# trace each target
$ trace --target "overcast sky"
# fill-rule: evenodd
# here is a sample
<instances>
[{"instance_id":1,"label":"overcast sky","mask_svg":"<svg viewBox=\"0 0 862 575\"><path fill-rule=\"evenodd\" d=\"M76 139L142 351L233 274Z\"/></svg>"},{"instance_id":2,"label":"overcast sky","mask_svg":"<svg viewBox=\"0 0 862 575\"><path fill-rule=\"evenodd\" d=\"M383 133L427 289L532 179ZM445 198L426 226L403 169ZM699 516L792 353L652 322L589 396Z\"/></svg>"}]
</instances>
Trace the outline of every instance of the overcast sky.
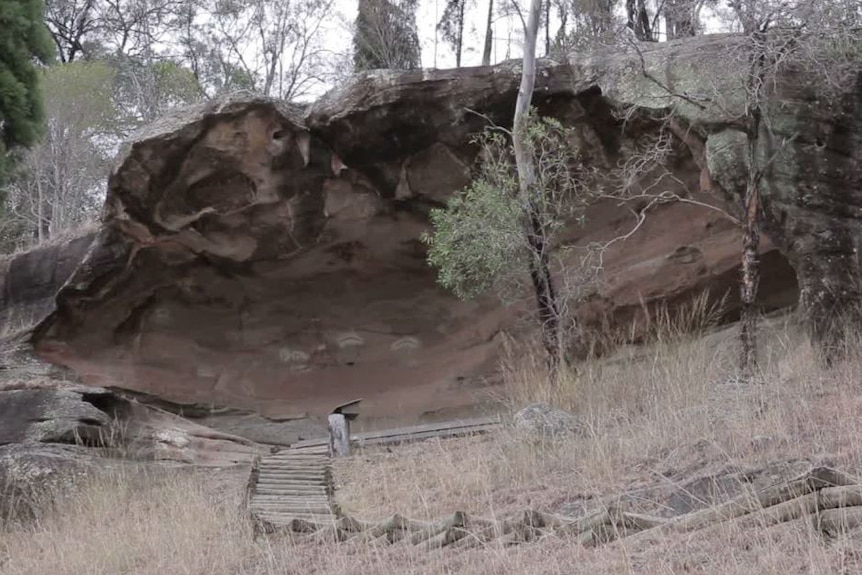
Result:
<instances>
[{"instance_id":1,"label":"overcast sky","mask_svg":"<svg viewBox=\"0 0 862 575\"><path fill-rule=\"evenodd\" d=\"M417 25L422 48L422 65L426 68L450 68L455 66L455 56L450 46L435 34L437 24L445 7L446 0L420 0L417 12ZM462 55L462 66L476 66L481 64L488 7L488 0L467 0L464 48ZM517 17L496 17L493 25L494 41L492 52L492 64L510 58L521 58L523 30L520 21ZM343 53L348 53L352 50L350 34L345 31L345 23L354 21L358 7L358 0L337 0L338 17L333 19L330 24L331 32L327 34ZM717 32L721 25L711 7L704 7L702 14L702 20L708 32ZM623 7L618 6L619 19L624 19ZM556 18L552 11L552 31L555 32ZM499 8L503 0L495 0L495 13Z\"/></svg>"},{"instance_id":2,"label":"overcast sky","mask_svg":"<svg viewBox=\"0 0 862 575\"><path fill-rule=\"evenodd\" d=\"M445 7L446 0L419 0L417 15L417 25L421 46L422 67L427 68L454 68L456 62L453 49L436 34L436 26ZM464 49L462 55L462 66L477 66L481 64L488 7L488 0L466 0ZM523 29L518 16L496 16L504 0L495 0L495 17L493 28L493 44L491 62L496 63L511 58L520 58L522 54ZM352 37L351 27L358 11L358 0L336 0L336 9L325 25L326 42L330 50L349 58L352 53ZM716 32L725 28L721 20L712 9L705 7L701 16L707 32ZM552 32L556 32L559 21L552 11ZM625 17L623 4L619 3L618 18L622 21ZM329 88L321 86L310 96L317 97ZM542 42L539 49L545 48Z\"/></svg>"}]
</instances>

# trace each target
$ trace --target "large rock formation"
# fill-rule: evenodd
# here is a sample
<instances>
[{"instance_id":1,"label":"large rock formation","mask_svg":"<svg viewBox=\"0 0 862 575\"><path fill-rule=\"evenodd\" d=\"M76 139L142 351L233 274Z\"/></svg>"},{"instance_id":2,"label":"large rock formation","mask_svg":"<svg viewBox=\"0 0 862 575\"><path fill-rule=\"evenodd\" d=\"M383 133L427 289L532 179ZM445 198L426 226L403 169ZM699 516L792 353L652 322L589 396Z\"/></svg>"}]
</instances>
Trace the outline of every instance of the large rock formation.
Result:
<instances>
[{"instance_id":1,"label":"large rock formation","mask_svg":"<svg viewBox=\"0 0 862 575\"><path fill-rule=\"evenodd\" d=\"M376 72L359 75L306 110L255 97L232 97L180 111L139 132L128 145L111 177L103 226L76 267L57 263L59 255L79 250L79 245L38 257L12 258L3 270L5 316L19 309L37 309L31 341L41 357L74 370L86 383L127 388L178 400L248 407L270 415L318 414L343 401L365 396L366 415L415 417L428 412L452 412L475 403L475 385L493 372L500 331L511 326L515 312L491 301L459 302L436 286L419 237L427 227L427 212L468 181L477 151L470 138L490 123L510 124L520 71L517 64L445 71ZM743 73L742 63L725 56L740 41L732 36L703 38L574 56L566 63L542 61L533 104L574 129L594 165L609 172L638 150L638 142L663 130L665 114L673 109L675 134L660 188L732 211L738 194L740 139L732 120L740 113L734 74ZM770 233L783 255L767 241L762 254L764 308L795 303L798 276L804 305L815 316L843 308L855 293L849 281L858 277L858 207L861 89L827 110L779 93L773 104L779 129L801 133L791 142L794 158L783 158L763 188ZM721 212L690 204L668 203L653 210L636 235L607 252L603 290L584 314L610 323L628 321L643 305L661 301L679 303L708 288L716 298L730 290L729 314L734 313L739 249L738 230ZM632 227L632 212L604 202L590 210L587 227L574 229L566 241L581 243L612 238ZM716 82L715 66L721 61L727 81ZM782 85L794 85L791 69Z\"/></svg>"},{"instance_id":2,"label":"large rock formation","mask_svg":"<svg viewBox=\"0 0 862 575\"><path fill-rule=\"evenodd\" d=\"M43 380L17 385L7 384L0 388L0 446L19 444L29 446L32 453L38 453L44 445L55 444L100 448L93 453L109 456L126 456L143 461L185 463L198 465L225 466L250 463L258 455L269 452L268 448L238 436L219 432L166 411L149 406L104 388Z\"/></svg>"}]
</instances>

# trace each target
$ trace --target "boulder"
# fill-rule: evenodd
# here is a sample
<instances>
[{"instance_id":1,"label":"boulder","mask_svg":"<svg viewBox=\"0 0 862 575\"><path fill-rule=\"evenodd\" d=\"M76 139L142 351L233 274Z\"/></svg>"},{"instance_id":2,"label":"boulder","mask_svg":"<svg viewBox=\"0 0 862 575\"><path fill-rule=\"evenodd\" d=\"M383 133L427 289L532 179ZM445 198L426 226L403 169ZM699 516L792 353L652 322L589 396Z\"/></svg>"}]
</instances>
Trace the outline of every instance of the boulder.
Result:
<instances>
[{"instance_id":1,"label":"boulder","mask_svg":"<svg viewBox=\"0 0 862 575\"><path fill-rule=\"evenodd\" d=\"M546 403L536 403L523 408L514 414L512 423L515 429L529 436L536 436L548 439L557 439L583 431L583 425L576 416L566 411L553 407Z\"/></svg>"},{"instance_id":2,"label":"boulder","mask_svg":"<svg viewBox=\"0 0 862 575\"><path fill-rule=\"evenodd\" d=\"M28 253L0 264L5 316L29 309L28 345L46 361L68 368L90 385L122 387L185 403L210 403L253 410L276 418L300 412L322 417L335 405L363 396L364 417L456 412L476 402L474 392L459 382L493 379L501 331L513 329L519 311L488 299L462 303L437 286L419 238L428 227L427 213L464 184L478 154L470 139L490 122L509 126L520 73L518 62L492 67L360 74L305 109L246 94L232 95L176 112L137 133L125 147L110 180L102 227L95 236L31 261ZM606 173L632 157L640 142L666 130L665 114L673 108L679 123L664 165L662 188L719 209L670 202L656 208L630 240L606 252L602 287L578 312L592 327L627 327L652 305L680 306L707 289L714 301L728 293L726 320L738 314L739 231L722 212L735 213L739 198L738 75L746 70L740 60L725 56L740 46L740 37L724 35L578 54L566 62L540 61L533 105L572 128L592 164ZM858 298L858 203L862 146L848 134L860 133L860 88L850 86L839 105L820 109L796 90L800 73L788 66L770 103L781 135L793 131L792 152L767 176L763 191L769 236L762 246L761 306L768 311L801 301L817 334L829 329L820 319L837 316ZM563 240L573 246L605 241L631 230L634 216L611 201L590 208L585 226L571 226ZM72 251L81 255L73 266L60 260ZM697 103L704 92L722 96Z\"/></svg>"},{"instance_id":3,"label":"boulder","mask_svg":"<svg viewBox=\"0 0 862 575\"><path fill-rule=\"evenodd\" d=\"M46 511L57 498L66 494L81 481L86 479L93 468L93 452L85 448L59 444L17 443L0 446L0 529L3 523L27 521L38 517L40 513Z\"/></svg>"},{"instance_id":4,"label":"boulder","mask_svg":"<svg viewBox=\"0 0 862 575\"><path fill-rule=\"evenodd\" d=\"M157 408L150 407L105 389L48 380L41 382L33 382L25 387L8 385L0 391L0 445L26 445L61 444L79 447L99 448L95 453L147 461L175 462L220 467L251 463L256 456L269 452L269 448L238 436L219 432Z\"/></svg>"}]
</instances>

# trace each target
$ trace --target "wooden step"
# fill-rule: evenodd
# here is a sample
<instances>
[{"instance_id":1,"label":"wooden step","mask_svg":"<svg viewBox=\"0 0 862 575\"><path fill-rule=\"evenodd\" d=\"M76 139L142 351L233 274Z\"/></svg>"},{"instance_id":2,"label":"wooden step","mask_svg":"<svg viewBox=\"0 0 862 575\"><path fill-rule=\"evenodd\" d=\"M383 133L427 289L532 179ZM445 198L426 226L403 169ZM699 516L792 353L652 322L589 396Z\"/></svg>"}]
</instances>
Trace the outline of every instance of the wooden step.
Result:
<instances>
[{"instance_id":1,"label":"wooden step","mask_svg":"<svg viewBox=\"0 0 862 575\"><path fill-rule=\"evenodd\" d=\"M275 506L271 505L267 506L257 506L250 508L254 512L277 512L282 513L303 512L310 513L314 512L327 513L332 513L332 507L325 505L308 505L290 504L292 505Z\"/></svg>"},{"instance_id":2,"label":"wooden step","mask_svg":"<svg viewBox=\"0 0 862 575\"><path fill-rule=\"evenodd\" d=\"M281 474L286 473L294 473L298 475L315 475L324 476L331 475L331 470L324 468L294 467L289 466L267 465L259 468L257 473L266 473L270 474L275 473Z\"/></svg>"},{"instance_id":3,"label":"wooden step","mask_svg":"<svg viewBox=\"0 0 862 575\"><path fill-rule=\"evenodd\" d=\"M270 514L287 515L321 515L334 514L332 509L327 507L308 507L288 506L290 507L274 508L256 508L251 511L259 516Z\"/></svg>"},{"instance_id":4,"label":"wooden step","mask_svg":"<svg viewBox=\"0 0 862 575\"><path fill-rule=\"evenodd\" d=\"M299 485L328 485L332 482L326 478L303 478L285 474L286 475L278 475L258 476L258 483L272 482L277 483Z\"/></svg>"},{"instance_id":5,"label":"wooden step","mask_svg":"<svg viewBox=\"0 0 862 575\"><path fill-rule=\"evenodd\" d=\"M265 484L270 485L295 486L330 487L332 482L322 479L299 479L288 476L283 476L281 477L262 477L258 478L257 484L261 485Z\"/></svg>"},{"instance_id":6,"label":"wooden step","mask_svg":"<svg viewBox=\"0 0 862 575\"><path fill-rule=\"evenodd\" d=\"M326 463L331 461L331 457L323 455L291 454L284 455L276 455L266 456L261 459L261 461L289 461L301 463Z\"/></svg>"},{"instance_id":7,"label":"wooden step","mask_svg":"<svg viewBox=\"0 0 862 575\"><path fill-rule=\"evenodd\" d=\"M329 457L330 455L327 447L322 447L316 446L315 448L301 449L290 449L279 451L279 452L267 455L267 457L281 457L288 456L311 457Z\"/></svg>"},{"instance_id":8,"label":"wooden step","mask_svg":"<svg viewBox=\"0 0 862 575\"><path fill-rule=\"evenodd\" d=\"M314 462L299 462L291 460L271 460L267 461L262 461L258 467L282 467L304 469L331 469L332 466L328 463Z\"/></svg>"},{"instance_id":9,"label":"wooden step","mask_svg":"<svg viewBox=\"0 0 862 575\"><path fill-rule=\"evenodd\" d=\"M272 499L256 498L251 500L251 505L276 504L311 503L318 503L322 502L331 505L331 499L327 497L315 496L316 497L298 496L262 496L265 497L273 497Z\"/></svg>"},{"instance_id":10,"label":"wooden step","mask_svg":"<svg viewBox=\"0 0 862 575\"><path fill-rule=\"evenodd\" d=\"M325 469L332 466L331 462L327 459L320 461L298 461L295 459L265 459L260 462L261 465L288 465L298 467L305 467Z\"/></svg>"},{"instance_id":11,"label":"wooden step","mask_svg":"<svg viewBox=\"0 0 862 575\"><path fill-rule=\"evenodd\" d=\"M298 490L276 489L264 489L255 491L255 496L278 498L290 497L297 498L313 498L317 497L331 499L331 494L325 490L309 491L311 490Z\"/></svg>"},{"instance_id":12,"label":"wooden step","mask_svg":"<svg viewBox=\"0 0 862 575\"><path fill-rule=\"evenodd\" d=\"M259 500L275 500L273 501L283 500L286 498L312 498L310 499L319 498L323 498L330 499L327 495L322 493L312 494L305 493L307 494L295 495L295 496L276 494L256 494L252 496L252 501Z\"/></svg>"},{"instance_id":13,"label":"wooden step","mask_svg":"<svg viewBox=\"0 0 862 575\"><path fill-rule=\"evenodd\" d=\"M262 480L257 482L256 487L262 487L278 489L299 489L310 490L333 491L333 487L331 483L327 482L310 482L283 480L284 481L277 481Z\"/></svg>"},{"instance_id":14,"label":"wooden step","mask_svg":"<svg viewBox=\"0 0 862 575\"><path fill-rule=\"evenodd\" d=\"M309 509L321 509L332 510L332 506L326 501L318 501L316 502L294 502L272 503L256 503L250 506L252 511L261 510L277 510L282 509L286 510Z\"/></svg>"},{"instance_id":15,"label":"wooden step","mask_svg":"<svg viewBox=\"0 0 862 575\"><path fill-rule=\"evenodd\" d=\"M258 502L250 506L251 511L260 510L269 510L288 509L292 510L312 508L317 509L324 509L331 510L334 508L328 503L330 502L323 500L325 501L299 502L266 503Z\"/></svg>"},{"instance_id":16,"label":"wooden step","mask_svg":"<svg viewBox=\"0 0 862 575\"><path fill-rule=\"evenodd\" d=\"M332 512L333 507L324 502L307 504L297 503L288 503L279 505L273 504L259 504L255 505L250 508L252 512L256 512L261 511L265 512L272 511L288 511L307 510L311 509L318 510L325 510L328 512Z\"/></svg>"},{"instance_id":17,"label":"wooden step","mask_svg":"<svg viewBox=\"0 0 862 575\"><path fill-rule=\"evenodd\" d=\"M274 514L270 515L260 516L260 518L274 525L281 525L286 526L290 524L292 520L296 519L306 521L312 524L321 525L337 522L337 516L333 514L323 515L325 514Z\"/></svg>"},{"instance_id":18,"label":"wooden step","mask_svg":"<svg viewBox=\"0 0 862 575\"><path fill-rule=\"evenodd\" d=\"M258 482L283 482L301 484L328 484L332 483L332 478L325 476L300 476L286 473L284 474L269 473L264 475L258 475Z\"/></svg>"},{"instance_id":19,"label":"wooden step","mask_svg":"<svg viewBox=\"0 0 862 575\"><path fill-rule=\"evenodd\" d=\"M286 511L282 512L278 511L262 511L256 514L259 517L265 518L270 517L288 518L301 517L307 517L311 518L314 517L327 519L328 518L333 518L337 515L329 510L319 512L297 511Z\"/></svg>"},{"instance_id":20,"label":"wooden step","mask_svg":"<svg viewBox=\"0 0 862 575\"><path fill-rule=\"evenodd\" d=\"M316 490L291 489L283 488L273 488L268 487L264 488L260 488L255 491L255 495L269 495L274 497L281 496L304 497L329 497L330 495L329 491L324 489Z\"/></svg>"},{"instance_id":21,"label":"wooden step","mask_svg":"<svg viewBox=\"0 0 862 575\"><path fill-rule=\"evenodd\" d=\"M304 493L329 493L333 491L329 486L323 485L286 484L268 483L263 484L258 484L254 490L258 493L265 491L294 491Z\"/></svg>"},{"instance_id":22,"label":"wooden step","mask_svg":"<svg viewBox=\"0 0 862 575\"><path fill-rule=\"evenodd\" d=\"M331 501L327 498L317 498L297 497L295 498L281 498L277 500L255 500L253 499L250 505L253 507L263 505L271 505L316 504L322 503L329 506Z\"/></svg>"}]
</instances>

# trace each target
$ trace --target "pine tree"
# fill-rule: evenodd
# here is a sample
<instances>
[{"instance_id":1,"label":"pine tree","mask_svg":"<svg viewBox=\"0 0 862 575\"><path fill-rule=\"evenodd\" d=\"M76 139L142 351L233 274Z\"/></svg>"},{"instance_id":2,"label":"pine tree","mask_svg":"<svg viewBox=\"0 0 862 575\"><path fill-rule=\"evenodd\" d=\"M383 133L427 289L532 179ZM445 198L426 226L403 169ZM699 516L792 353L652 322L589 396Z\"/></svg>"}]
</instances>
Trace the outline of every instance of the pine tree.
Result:
<instances>
[{"instance_id":1,"label":"pine tree","mask_svg":"<svg viewBox=\"0 0 862 575\"><path fill-rule=\"evenodd\" d=\"M8 152L15 147L32 145L41 135L44 113L39 84L39 75L36 62L47 63L53 57L53 47L49 33L43 22L43 0L1 0L0 5L0 100L0 177L9 170L11 163Z\"/></svg>"}]
</instances>

